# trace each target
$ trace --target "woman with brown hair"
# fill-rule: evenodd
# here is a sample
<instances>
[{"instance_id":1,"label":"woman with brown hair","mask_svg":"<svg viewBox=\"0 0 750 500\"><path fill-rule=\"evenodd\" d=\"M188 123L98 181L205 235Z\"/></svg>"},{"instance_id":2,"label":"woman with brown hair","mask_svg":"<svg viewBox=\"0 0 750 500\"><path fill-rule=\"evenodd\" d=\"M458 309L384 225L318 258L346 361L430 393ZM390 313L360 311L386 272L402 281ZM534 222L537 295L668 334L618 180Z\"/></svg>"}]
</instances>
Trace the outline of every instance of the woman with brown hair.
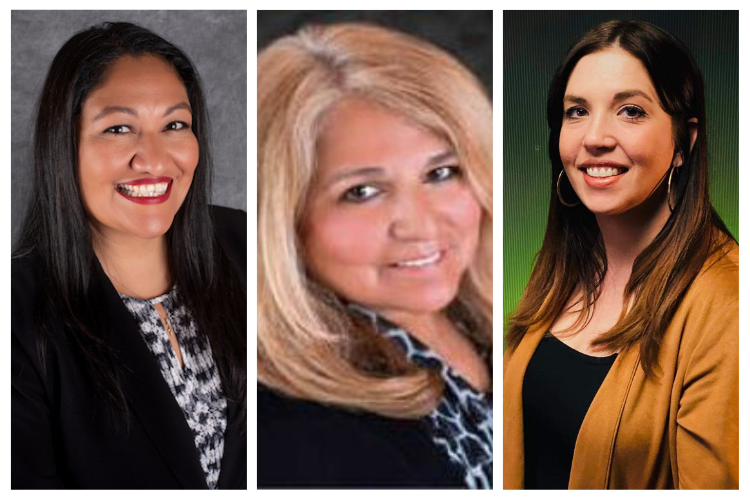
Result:
<instances>
[{"instance_id":1,"label":"woman with brown hair","mask_svg":"<svg viewBox=\"0 0 750 500\"><path fill-rule=\"evenodd\" d=\"M701 73L685 46L670 34L648 23L611 21L595 27L574 44L553 79L548 97L549 153L553 165L548 226L532 275L509 327L504 362L504 488L737 488L738 482L738 245L709 202L705 106Z\"/></svg>"},{"instance_id":2,"label":"woman with brown hair","mask_svg":"<svg viewBox=\"0 0 750 500\"><path fill-rule=\"evenodd\" d=\"M492 120L490 103L476 79L452 57L423 41L383 28L357 24L309 27L273 43L258 56L258 380L258 483L260 487L320 486L349 487L492 487L492 179L491 174Z\"/></svg>"}]
</instances>

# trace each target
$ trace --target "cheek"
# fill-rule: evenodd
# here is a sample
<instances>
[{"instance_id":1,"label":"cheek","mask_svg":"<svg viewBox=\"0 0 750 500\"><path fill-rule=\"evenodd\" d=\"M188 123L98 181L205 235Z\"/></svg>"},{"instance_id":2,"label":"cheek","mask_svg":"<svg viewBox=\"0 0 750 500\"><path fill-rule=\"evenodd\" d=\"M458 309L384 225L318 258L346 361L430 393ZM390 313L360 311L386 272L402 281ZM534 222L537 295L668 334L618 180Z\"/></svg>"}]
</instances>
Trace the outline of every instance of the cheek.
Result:
<instances>
[{"instance_id":1,"label":"cheek","mask_svg":"<svg viewBox=\"0 0 750 500\"><path fill-rule=\"evenodd\" d=\"M659 174L666 170L671 163L673 154L673 143L670 131L645 129L621 138L621 145L625 152L633 163L642 165L654 170L654 174Z\"/></svg>"},{"instance_id":2,"label":"cheek","mask_svg":"<svg viewBox=\"0 0 750 500\"><path fill-rule=\"evenodd\" d=\"M99 144L95 142L79 143L78 164L78 172L82 198L87 207L92 200L113 194L113 190L108 189L123 166L127 168L127 161L122 159L124 155L119 150L123 148L117 148L110 145Z\"/></svg>"},{"instance_id":3,"label":"cheek","mask_svg":"<svg viewBox=\"0 0 750 500\"><path fill-rule=\"evenodd\" d=\"M563 164L567 166L575 163L576 157L580 148L581 140L574 131L569 129L570 128L563 127L560 132L559 147L559 153Z\"/></svg>"},{"instance_id":4,"label":"cheek","mask_svg":"<svg viewBox=\"0 0 750 500\"><path fill-rule=\"evenodd\" d=\"M305 225L305 232L303 239L307 263L313 271L325 273L326 269L370 264L376 262L379 251L378 239L380 234L384 234L377 216L359 211L355 214L346 211L328 212L313 213Z\"/></svg>"},{"instance_id":5,"label":"cheek","mask_svg":"<svg viewBox=\"0 0 750 500\"><path fill-rule=\"evenodd\" d=\"M171 155L174 161L186 175L192 176L197 166L199 159L199 146L197 138L191 134L188 138L176 144L172 150Z\"/></svg>"},{"instance_id":6,"label":"cheek","mask_svg":"<svg viewBox=\"0 0 750 500\"><path fill-rule=\"evenodd\" d=\"M450 204L443 203L448 217L452 222L452 225L460 230L464 237L471 241L476 241L479 233L482 215L482 209L476 197L469 187L464 185L458 190L442 199L452 200Z\"/></svg>"}]
</instances>

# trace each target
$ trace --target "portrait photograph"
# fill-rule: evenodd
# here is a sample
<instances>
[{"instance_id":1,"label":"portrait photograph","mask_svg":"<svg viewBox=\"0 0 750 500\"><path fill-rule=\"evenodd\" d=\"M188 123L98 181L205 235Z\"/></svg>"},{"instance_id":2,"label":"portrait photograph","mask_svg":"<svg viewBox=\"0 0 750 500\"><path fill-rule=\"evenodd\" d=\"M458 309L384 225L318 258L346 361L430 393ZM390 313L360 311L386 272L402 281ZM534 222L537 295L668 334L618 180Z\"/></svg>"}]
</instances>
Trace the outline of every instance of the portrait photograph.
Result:
<instances>
[{"instance_id":1,"label":"portrait photograph","mask_svg":"<svg viewBox=\"0 0 750 500\"><path fill-rule=\"evenodd\" d=\"M492 31L492 11L379 11L323 12L263 11L258 12L258 187L257 471L259 488L412 488L491 489L493 485L493 284Z\"/></svg>"},{"instance_id":2,"label":"portrait photograph","mask_svg":"<svg viewBox=\"0 0 750 500\"><path fill-rule=\"evenodd\" d=\"M503 489L739 489L739 11L505 11L503 23Z\"/></svg>"},{"instance_id":3,"label":"portrait photograph","mask_svg":"<svg viewBox=\"0 0 750 500\"><path fill-rule=\"evenodd\" d=\"M13 10L11 14L11 98L12 147L11 372L10 485L14 489L247 489L247 11L27 11Z\"/></svg>"}]
</instances>

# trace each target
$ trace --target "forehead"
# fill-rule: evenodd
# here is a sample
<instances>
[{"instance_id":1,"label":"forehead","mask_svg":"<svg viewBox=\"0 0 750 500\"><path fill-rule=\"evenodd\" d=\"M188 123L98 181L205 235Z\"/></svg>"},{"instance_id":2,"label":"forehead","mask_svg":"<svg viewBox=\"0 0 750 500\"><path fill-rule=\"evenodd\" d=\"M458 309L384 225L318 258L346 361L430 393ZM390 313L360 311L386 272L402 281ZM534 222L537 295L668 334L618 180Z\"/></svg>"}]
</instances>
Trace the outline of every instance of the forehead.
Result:
<instances>
[{"instance_id":1,"label":"forehead","mask_svg":"<svg viewBox=\"0 0 750 500\"><path fill-rule=\"evenodd\" d=\"M122 56L112 63L105 73L101 82L89 95L84 103L84 108L99 105L111 105L114 100L119 105L137 105L141 103L146 104L160 100L187 100L187 92L177 72L169 63L158 57L151 55L144 55L139 57L127 56Z\"/></svg>"},{"instance_id":2,"label":"forehead","mask_svg":"<svg viewBox=\"0 0 750 500\"><path fill-rule=\"evenodd\" d=\"M649 95L654 101L658 102L655 89L648 73L641 61L620 47L613 47L604 50L589 54L580 59L573 70L567 83L566 94L570 94L582 96L599 94L609 96L624 89L638 89Z\"/></svg>"},{"instance_id":3,"label":"forehead","mask_svg":"<svg viewBox=\"0 0 750 500\"><path fill-rule=\"evenodd\" d=\"M349 98L337 104L324 119L317 145L317 160L319 170L328 170L364 166L391 166L418 163L424 159L449 148L448 143L429 130L404 116L362 99Z\"/></svg>"}]
</instances>

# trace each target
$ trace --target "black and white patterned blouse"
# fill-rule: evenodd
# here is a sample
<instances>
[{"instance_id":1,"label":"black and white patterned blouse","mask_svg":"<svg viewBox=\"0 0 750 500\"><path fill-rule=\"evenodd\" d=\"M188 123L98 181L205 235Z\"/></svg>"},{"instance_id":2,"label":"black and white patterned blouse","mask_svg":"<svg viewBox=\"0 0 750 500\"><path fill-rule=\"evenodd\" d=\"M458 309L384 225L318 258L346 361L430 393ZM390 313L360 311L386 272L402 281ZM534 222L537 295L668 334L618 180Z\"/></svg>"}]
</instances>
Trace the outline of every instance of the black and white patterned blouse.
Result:
<instances>
[{"instance_id":1,"label":"black and white patterned blouse","mask_svg":"<svg viewBox=\"0 0 750 500\"><path fill-rule=\"evenodd\" d=\"M219 374L208 342L197 334L196 326L191 314L184 305L178 302L176 288L172 288L168 293L150 300L142 300L119 294L125 305L139 324L142 336L157 362L164 378L181 409L192 432L209 489L216 489L219 476L224 444L224 435L227 423L227 404L224 397ZM181 367L166 331L153 304L162 304L169 318L180 347L184 366Z\"/></svg>"},{"instance_id":2,"label":"black and white patterned blouse","mask_svg":"<svg viewBox=\"0 0 750 500\"><path fill-rule=\"evenodd\" d=\"M422 366L439 370L443 379L445 387L442 399L434 411L426 417L431 429L433 442L449 459L451 463L462 471L466 485L473 489L492 489L493 453L493 407L492 398L476 390L432 351L406 331L373 312L358 305L349 305L351 309L368 317L378 332L394 340L404 349L409 360Z\"/></svg>"}]
</instances>

